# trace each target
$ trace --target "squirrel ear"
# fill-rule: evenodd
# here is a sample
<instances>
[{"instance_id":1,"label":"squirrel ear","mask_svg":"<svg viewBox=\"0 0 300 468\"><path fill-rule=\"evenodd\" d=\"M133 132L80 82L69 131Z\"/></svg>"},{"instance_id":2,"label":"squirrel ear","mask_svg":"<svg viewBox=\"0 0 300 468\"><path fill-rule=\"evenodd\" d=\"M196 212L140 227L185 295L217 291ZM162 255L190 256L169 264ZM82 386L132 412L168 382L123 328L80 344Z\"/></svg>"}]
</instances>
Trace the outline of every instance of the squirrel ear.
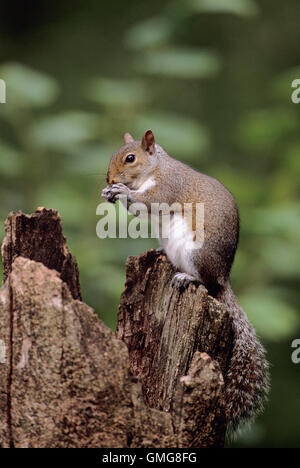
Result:
<instances>
[{"instance_id":1,"label":"squirrel ear","mask_svg":"<svg viewBox=\"0 0 300 468\"><path fill-rule=\"evenodd\" d=\"M125 144L130 143L134 141L134 139L130 133L126 133L124 136L124 140Z\"/></svg>"},{"instance_id":2,"label":"squirrel ear","mask_svg":"<svg viewBox=\"0 0 300 468\"><path fill-rule=\"evenodd\" d=\"M146 131L142 139L142 147L143 149L151 154L154 153L155 142L155 138L153 133L151 130L147 130L149 131Z\"/></svg>"}]
</instances>

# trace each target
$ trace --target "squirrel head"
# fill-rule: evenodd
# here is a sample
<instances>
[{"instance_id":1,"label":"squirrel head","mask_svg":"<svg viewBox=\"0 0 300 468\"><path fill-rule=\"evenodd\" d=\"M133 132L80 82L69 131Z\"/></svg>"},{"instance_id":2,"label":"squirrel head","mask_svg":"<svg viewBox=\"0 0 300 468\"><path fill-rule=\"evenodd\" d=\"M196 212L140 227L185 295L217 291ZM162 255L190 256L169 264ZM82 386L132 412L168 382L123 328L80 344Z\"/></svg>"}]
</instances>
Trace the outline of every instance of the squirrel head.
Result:
<instances>
[{"instance_id":1,"label":"squirrel head","mask_svg":"<svg viewBox=\"0 0 300 468\"><path fill-rule=\"evenodd\" d=\"M133 189L138 189L141 184L147 179L158 163L155 146L155 140L153 131L149 130L145 132L141 141L135 141L129 133L124 134L124 140L125 144L117 151L113 154L110 162L106 180L109 185L111 184L122 183Z\"/></svg>"}]
</instances>

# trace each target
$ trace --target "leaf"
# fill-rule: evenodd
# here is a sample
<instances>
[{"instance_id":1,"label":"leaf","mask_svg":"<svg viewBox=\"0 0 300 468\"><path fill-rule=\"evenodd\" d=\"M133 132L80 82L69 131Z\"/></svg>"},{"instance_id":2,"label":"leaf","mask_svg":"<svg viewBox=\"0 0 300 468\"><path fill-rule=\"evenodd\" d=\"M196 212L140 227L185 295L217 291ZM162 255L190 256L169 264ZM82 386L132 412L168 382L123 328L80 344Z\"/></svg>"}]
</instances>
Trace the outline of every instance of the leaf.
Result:
<instances>
[{"instance_id":1,"label":"leaf","mask_svg":"<svg viewBox=\"0 0 300 468\"><path fill-rule=\"evenodd\" d=\"M41 119L35 123L30 132L31 137L37 145L44 146L57 150L70 150L70 146L75 146L92 138L96 135L97 127L97 118L94 114L73 111L59 114L52 116L48 116Z\"/></svg>"},{"instance_id":2,"label":"leaf","mask_svg":"<svg viewBox=\"0 0 300 468\"><path fill-rule=\"evenodd\" d=\"M142 57L137 61L136 66L140 72L157 75L186 79L205 78L215 75L220 70L220 60L214 52L202 49L180 49L179 47L175 49L169 49L162 51L151 51L144 53Z\"/></svg>"},{"instance_id":3,"label":"leaf","mask_svg":"<svg viewBox=\"0 0 300 468\"><path fill-rule=\"evenodd\" d=\"M11 104L16 107L42 107L52 104L55 100L58 94L59 88L57 82L46 74L32 69L18 63L9 63L0 67L0 75L6 84L6 97L7 105Z\"/></svg>"},{"instance_id":4,"label":"leaf","mask_svg":"<svg viewBox=\"0 0 300 468\"><path fill-rule=\"evenodd\" d=\"M106 106L117 107L121 106L126 107L132 107L144 102L146 98L146 88L143 82L139 80L124 80L102 79L102 78L91 81L87 87L87 96L93 101Z\"/></svg>"},{"instance_id":5,"label":"leaf","mask_svg":"<svg viewBox=\"0 0 300 468\"><path fill-rule=\"evenodd\" d=\"M163 16L158 16L138 23L129 29L125 37L125 42L128 47L132 49L140 49L144 50L147 48L158 46L166 43L170 37L173 29L172 22L167 18Z\"/></svg>"},{"instance_id":6,"label":"leaf","mask_svg":"<svg viewBox=\"0 0 300 468\"><path fill-rule=\"evenodd\" d=\"M240 302L251 322L257 330L258 334L271 341L276 341L283 340L292 336L294 331L299 325L299 318L296 310L290 306L287 302L282 301L278 296L275 291L266 289L256 291L256 290L241 297Z\"/></svg>"},{"instance_id":7,"label":"leaf","mask_svg":"<svg viewBox=\"0 0 300 468\"><path fill-rule=\"evenodd\" d=\"M189 7L194 11L201 13L228 13L235 14L241 16L255 16L258 12L258 8L256 4L253 0L188 0L187 5Z\"/></svg>"},{"instance_id":8,"label":"leaf","mask_svg":"<svg viewBox=\"0 0 300 468\"><path fill-rule=\"evenodd\" d=\"M138 116L134 124L135 132L137 139L141 139L142 135L148 129L152 129L155 135L156 142L166 148L168 153L179 156L182 159L188 159L192 156L199 158L207 148L209 144L209 138L207 130L202 126L192 119L185 116L179 116L175 114L171 114L156 112Z\"/></svg>"}]
</instances>

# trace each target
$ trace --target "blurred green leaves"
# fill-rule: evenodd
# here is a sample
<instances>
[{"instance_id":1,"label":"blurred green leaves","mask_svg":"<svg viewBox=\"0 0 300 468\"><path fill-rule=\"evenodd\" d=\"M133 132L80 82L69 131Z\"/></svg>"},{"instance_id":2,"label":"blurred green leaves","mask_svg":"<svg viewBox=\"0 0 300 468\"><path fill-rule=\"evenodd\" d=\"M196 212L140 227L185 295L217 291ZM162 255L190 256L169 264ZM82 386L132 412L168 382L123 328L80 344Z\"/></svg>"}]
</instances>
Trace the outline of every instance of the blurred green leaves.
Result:
<instances>
[{"instance_id":1,"label":"blurred green leaves","mask_svg":"<svg viewBox=\"0 0 300 468\"><path fill-rule=\"evenodd\" d=\"M182 117L178 115L160 112L149 112L138 117L133 124L138 140L148 128L153 130L156 137L157 142L162 144L166 148L170 154L178 155L182 160L195 157L202 158L204 151L208 148L209 142L208 130L193 119L186 117Z\"/></svg>"},{"instance_id":2,"label":"blurred green leaves","mask_svg":"<svg viewBox=\"0 0 300 468\"><path fill-rule=\"evenodd\" d=\"M187 0L183 2L179 0L166 5L161 14L139 22L129 28L125 36L125 42L126 46L133 50L139 50L144 51L153 48L158 48L172 43L172 39L176 33L176 29L180 27L192 15L204 13L224 13L247 17L257 15L258 11L257 4L252 0Z\"/></svg>"},{"instance_id":3,"label":"blurred green leaves","mask_svg":"<svg viewBox=\"0 0 300 468\"><path fill-rule=\"evenodd\" d=\"M288 303L281 300L280 296L275 289L270 290L266 289L249 291L247 295L241 296L240 301L242 306L247 312L248 317L255 327L259 336L263 336L265 339L276 342L286 339L293 334L294 330L299 327L299 315L295 309L291 307Z\"/></svg>"},{"instance_id":4,"label":"blurred green leaves","mask_svg":"<svg viewBox=\"0 0 300 468\"><path fill-rule=\"evenodd\" d=\"M282 204L278 206L270 206L262 208L257 208L245 221L247 228L257 235L262 234L273 236L272 235L276 234L276 238L282 238L288 241L293 241L291 240L299 241L300 231L300 206L297 204L290 203L288 204Z\"/></svg>"},{"instance_id":5,"label":"blurred green leaves","mask_svg":"<svg viewBox=\"0 0 300 468\"><path fill-rule=\"evenodd\" d=\"M45 116L34 123L30 131L30 136L33 140L35 144L41 147L45 147L56 150L64 150L69 151L73 147L81 143L92 139L95 134L97 121L92 114L84 112L72 111L54 115Z\"/></svg>"},{"instance_id":6,"label":"blurred green leaves","mask_svg":"<svg viewBox=\"0 0 300 468\"><path fill-rule=\"evenodd\" d=\"M133 107L144 102L146 98L146 88L145 83L141 80L122 80L98 78L99 79L92 80L88 85L86 94L91 100L105 106L106 108Z\"/></svg>"},{"instance_id":7,"label":"blurred green leaves","mask_svg":"<svg viewBox=\"0 0 300 468\"><path fill-rule=\"evenodd\" d=\"M23 166L22 163L22 154L19 150L8 144L0 140L0 175L7 177L12 177L21 175Z\"/></svg>"},{"instance_id":8,"label":"blurred green leaves","mask_svg":"<svg viewBox=\"0 0 300 468\"><path fill-rule=\"evenodd\" d=\"M125 36L125 44L130 48L134 50L144 50L148 48L152 48L166 44L170 38L172 34L174 26L174 22L164 16L159 16L152 18L148 19L137 24L130 28Z\"/></svg>"},{"instance_id":9,"label":"blurred green leaves","mask_svg":"<svg viewBox=\"0 0 300 468\"><path fill-rule=\"evenodd\" d=\"M70 157L65 159L66 169L72 174L77 174L79 177L83 175L91 175L98 176L99 180L104 179L104 175L107 171L110 158L116 147L120 145L121 137L120 141L110 145L100 144L79 145L78 147L74 149Z\"/></svg>"},{"instance_id":10,"label":"blurred green leaves","mask_svg":"<svg viewBox=\"0 0 300 468\"><path fill-rule=\"evenodd\" d=\"M4 79L7 85L7 99L12 106L19 107L40 107L47 106L53 103L57 97L59 92L59 87L56 80L41 72L30 68L27 66L17 63L9 63L0 67L0 75L2 79Z\"/></svg>"},{"instance_id":11,"label":"blurred green leaves","mask_svg":"<svg viewBox=\"0 0 300 468\"><path fill-rule=\"evenodd\" d=\"M192 9L200 13L230 13L242 16L252 16L258 14L258 9L257 5L254 1L250 0L188 0L187 5Z\"/></svg>"},{"instance_id":12,"label":"blurred green leaves","mask_svg":"<svg viewBox=\"0 0 300 468\"><path fill-rule=\"evenodd\" d=\"M145 52L141 58L137 62L137 69L142 72L151 74L184 79L208 78L218 72L220 68L220 60L215 53L204 49L196 50L178 47L175 49L170 49L155 51Z\"/></svg>"},{"instance_id":13,"label":"blurred green leaves","mask_svg":"<svg viewBox=\"0 0 300 468\"><path fill-rule=\"evenodd\" d=\"M285 70L276 76L272 81L270 89L270 95L274 98L286 104L288 101L293 106L291 99L291 95L293 91L292 84L294 80L300 78L300 66L291 68Z\"/></svg>"},{"instance_id":14,"label":"blurred green leaves","mask_svg":"<svg viewBox=\"0 0 300 468\"><path fill-rule=\"evenodd\" d=\"M261 262L263 263L265 272L280 280L297 279L300 283L300 271L299 267L300 263L300 251L298 248L298 241L300 232L298 230L298 239L293 242L289 242L277 239L269 238L269 242L265 243L264 249L261 254ZM296 233L294 233L295 237L296 239Z\"/></svg>"},{"instance_id":15,"label":"blurred green leaves","mask_svg":"<svg viewBox=\"0 0 300 468\"><path fill-rule=\"evenodd\" d=\"M88 208L87 209L85 198L82 193L77 187L65 183L65 180L60 180L40 188L38 192L37 197L40 202L40 205L56 209L58 209L62 217L63 221L68 228L78 228L78 220L84 221Z\"/></svg>"},{"instance_id":16,"label":"blurred green leaves","mask_svg":"<svg viewBox=\"0 0 300 468\"><path fill-rule=\"evenodd\" d=\"M241 146L246 147L252 150L269 150L273 148L287 136L297 129L298 125L296 115L296 109L278 109L265 109L251 112L246 115L239 125L237 135Z\"/></svg>"}]
</instances>

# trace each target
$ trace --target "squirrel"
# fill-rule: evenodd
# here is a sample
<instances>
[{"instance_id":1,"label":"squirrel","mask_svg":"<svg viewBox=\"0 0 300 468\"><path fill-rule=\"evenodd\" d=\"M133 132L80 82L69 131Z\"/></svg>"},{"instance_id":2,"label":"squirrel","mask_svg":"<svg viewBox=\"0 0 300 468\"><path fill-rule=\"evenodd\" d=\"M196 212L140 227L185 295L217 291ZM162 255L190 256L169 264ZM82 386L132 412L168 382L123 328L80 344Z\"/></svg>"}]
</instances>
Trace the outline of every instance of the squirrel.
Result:
<instances>
[{"instance_id":1,"label":"squirrel","mask_svg":"<svg viewBox=\"0 0 300 468\"><path fill-rule=\"evenodd\" d=\"M178 271L172 279L172 287L185 288L191 281L203 284L211 295L224 304L232 319L233 339L232 355L225 377L225 394L228 425L232 431L236 431L242 423L250 422L261 412L269 390L269 366L265 356L265 351L237 300L231 288L229 280L231 269L238 243L239 233L239 215L237 206L233 196L217 179L196 171L183 163L169 156L161 146L156 144L153 131L147 130L140 141L135 141L128 132L124 137L124 145L112 155L107 175L108 186L102 191L102 196L108 201L112 203L126 199L126 206L129 210L132 203L144 203L150 210L153 203L179 204L179 208L186 204L202 203L204 207L204 240L202 246L197 245L193 248L195 237L192 232L193 225L189 226L184 222L183 211L179 209L173 213L168 238L159 238L160 244L167 257Z\"/></svg>"}]
</instances>

